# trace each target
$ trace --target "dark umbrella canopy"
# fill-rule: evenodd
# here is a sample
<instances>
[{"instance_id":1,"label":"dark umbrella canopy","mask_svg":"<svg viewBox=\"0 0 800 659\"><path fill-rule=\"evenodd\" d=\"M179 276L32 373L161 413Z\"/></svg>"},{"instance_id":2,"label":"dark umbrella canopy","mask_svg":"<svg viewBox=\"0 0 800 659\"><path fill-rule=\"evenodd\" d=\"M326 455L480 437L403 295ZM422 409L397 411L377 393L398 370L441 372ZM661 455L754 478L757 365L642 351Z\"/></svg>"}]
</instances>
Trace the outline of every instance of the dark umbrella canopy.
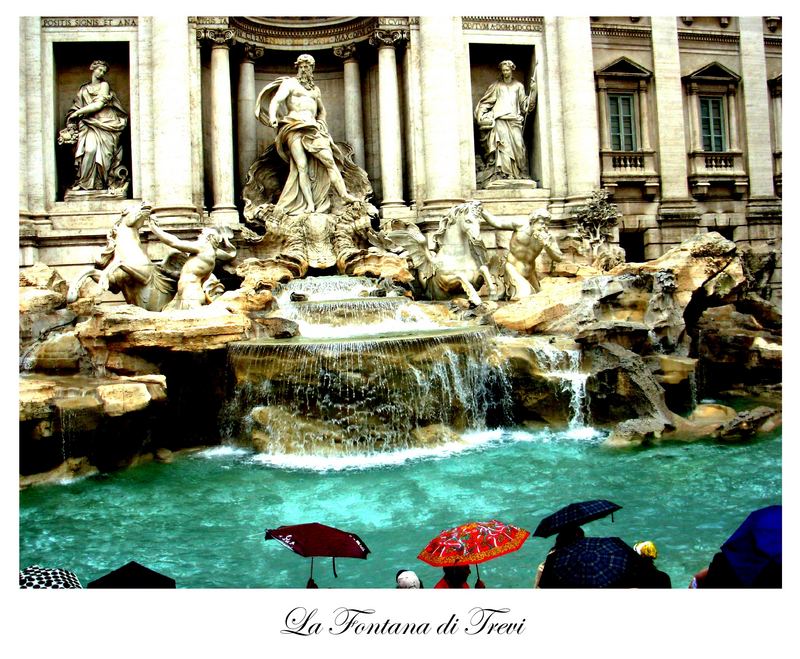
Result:
<instances>
[{"instance_id":1,"label":"dark umbrella canopy","mask_svg":"<svg viewBox=\"0 0 800 659\"><path fill-rule=\"evenodd\" d=\"M640 558L633 549L618 537L587 537L552 552L546 560L540 583L540 588L624 588L637 586L640 572Z\"/></svg>"},{"instance_id":2,"label":"dark umbrella canopy","mask_svg":"<svg viewBox=\"0 0 800 659\"><path fill-rule=\"evenodd\" d=\"M294 552L305 557L323 556L359 558L365 559L370 551L358 535L319 523L302 524L287 526L266 530L265 540L276 539Z\"/></svg>"},{"instance_id":3,"label":"dark umbrella canopy","mask_svg":"<svg viewBox=\"0 0 800 659\"><path fill-rule=\"evenodd\" d=\"M606 500L591 500L571 504L542 519L532 535L540 537L549 537L571 526L579 526L606 516L620 509L621 506Z\"/></svg>"},{"instance_id":4,"label":"dark umbrella canopy","mask_svg":"<svg viewBox=\"0 0 800 659\"><path fill-rule=\"evenodd\" d=\"M746 587L754 587L775 585L780 586L780 578L782 562L782 506L776 505L753 511L721 547L722 553L739 582Z\"/></svg>"},{"instance_id":5,"label":"dark umbrella canopy","mask_svg":"<svg viewBox=\"0 0 800 659\"><path fill-rule=\"evenodd\" d=\"M134 561L131 562L89 583L87 588L114 588L137 589L162 588L176 588L176 583L174 579L153 570Z\"/></svg>"},{"instance_id":6,"label":"dark umbrella canopy","mask_svg":"<svg viewBox=\"0 0 800 659\"><path fill-rule=\"evenodd\" d=\"M19 572L19 587L22 589L32 588L33 589L61 589L82 588L77 576L72 572L59 568L46 568L36 565L32 565Z\"/></svg>"},{"instance_id":7,"label":"dark umbrella canopy","mask_svg":"<svg viewBox=\"0 0 800 659\"><path fill-rule=\"evenodd\" d=\"M316 522L296 525L284 526L273 529L266 529L265 540L275 539L299 555L306 557L311 557L311 570L307 588L318 588L313 579L313 563L314 557L325 556L333 557L333 576L337 578L335 558L342 557L366 559L370 550L358 535Z\"/></svg>"}]
</instances>

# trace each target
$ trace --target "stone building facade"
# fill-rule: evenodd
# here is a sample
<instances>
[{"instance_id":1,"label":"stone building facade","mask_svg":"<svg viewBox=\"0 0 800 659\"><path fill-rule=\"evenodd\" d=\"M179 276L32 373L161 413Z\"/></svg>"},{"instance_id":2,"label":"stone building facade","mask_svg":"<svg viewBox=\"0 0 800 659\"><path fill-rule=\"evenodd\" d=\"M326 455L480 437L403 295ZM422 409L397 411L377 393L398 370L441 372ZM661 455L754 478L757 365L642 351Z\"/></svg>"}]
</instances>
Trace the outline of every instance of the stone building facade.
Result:
<instances>
[{"instance_id":1,"label":"stone building facade","mask_svg":"<svg viewBox=\"0 0 800 659\"><path fill-rule=\"evenodd\" d=\"M568 231L573 211L597 188L605 187L622 213L616 237L631 261L653 258L695 233L715 230L742 246L781 250L781 131L782 35L780 17L635 17L439 16L435 17L24 17L20 19L19 243L22 268L39 261L55 267L67 278L93 261L122 208L135 200L148 200L163 226L179 235L192 235L205 224L241 227L243 183L252 162L274 139L274 131L258 122L253 109L259 89L280 75L294 75L293 61L304 51L316 58L315 80L325 99L332 137L352 145L356 162L367 171L382 218L414 220L426 230L455 202L477 198L496 216L522 216L540 208L548 210L557 228ZM97 58L109 62L108 80L130 117L121 139L129 184L124 198L66 198L72 175L70 153L56 142L76 90L90 77L88 66ZM480 158L473 109L505 58L516 62L515 77L527 86L536 73L539 101L524 127L531 185L478 188L476 174ZM484 237L488 247L504 247L507 239L487 229ZM781 256L771 282L775 301L780 302ZM164 245L153 239L147 247L156 259Z\"/></svg>"}]
</instances>

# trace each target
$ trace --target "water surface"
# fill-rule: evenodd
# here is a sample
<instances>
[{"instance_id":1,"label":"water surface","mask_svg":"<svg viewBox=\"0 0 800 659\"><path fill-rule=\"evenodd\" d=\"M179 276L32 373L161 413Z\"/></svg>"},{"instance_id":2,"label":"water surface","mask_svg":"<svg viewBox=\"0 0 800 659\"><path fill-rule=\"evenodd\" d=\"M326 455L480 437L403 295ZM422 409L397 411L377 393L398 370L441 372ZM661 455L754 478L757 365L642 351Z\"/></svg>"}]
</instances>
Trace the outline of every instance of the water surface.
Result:
<instances>
[{"instance_id":1,"label":"water surface","mask_svg":"<svg viewBox=\"0 0 800 659\"><path fill-rule=\"evenodd\" d=\"M533 530L543 516L570 502L603 497L624 506L615 516L586 525L587 535L617 535L630 543L651 538L660 550L657 565L671 576L674 587L684 587L752 509L781 502L781 435L739 444L720 444L708 441L623 451L601 447L602 435L590 430L564 432L508 430L469 435L467 447L406 451L378 459L361 457L326 462L312 457L274 459L239 449L221 447L179 457L172 464L152 464L65 484L37 487L20 492L20 568L31 564L72 569L84 585L133 559L174 578L180 588L303 588L311 563L275 541L264 541L264 529L289 524L317 521L358 533L372 551L367 560L339 559L334 580L330 559L315 559L314 577L321 588L393 588L395 573L402 568L415 570L430 588L442 572L417 561L416 556L440 530L468 521L495 518ZM530 587L538 563L543 560L554 539L531 538L515 553L481 565L481 576L489 588Z\"/></svg>"}]
</instances>

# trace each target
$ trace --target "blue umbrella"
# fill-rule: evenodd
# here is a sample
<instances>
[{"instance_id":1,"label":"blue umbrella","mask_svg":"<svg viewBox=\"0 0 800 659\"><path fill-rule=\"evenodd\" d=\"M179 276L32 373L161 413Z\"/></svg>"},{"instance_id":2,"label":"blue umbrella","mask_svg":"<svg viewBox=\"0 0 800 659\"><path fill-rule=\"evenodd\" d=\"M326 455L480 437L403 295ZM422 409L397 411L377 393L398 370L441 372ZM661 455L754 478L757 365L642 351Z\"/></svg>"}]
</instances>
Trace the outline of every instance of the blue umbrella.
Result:
<instances>
[{"instance_id":1,"label":"blue umbrella","mask_svg":"<svg viewBox=\"0 0 800 659\"><path fill-rule=\"evenodd\" d=\"M571 504L542 519L532 535L542 537L549 537L571 526L579 526L611 514L613 522L613 512L619 510L621 506L606 500L591 500Z\"/></svg>"},{"instance_id":2,"label":"blue umbrella","mask_svg":"<svg viewBox=\"0 0 800 659\"><path fill-rule=\"evenodd\" d=\"M721 550L736 578L746 587L755 587L771 585L780 585L780 577L782 562L782 505L773 505L752 512L723 545ZM774 583L777 576L778 584Z\"/></svg>"},{"instance_id":3,"label":"blue umbrella","mask_svg":"<svg viewBox=\"0 0 800 659\"><path fill-rule=\"evenodd\" d=\"M555 550L546 559L540 583L540 588L617 588L636 587L639 583L639 577L641 570L641 559L632 548L618 537L587 537Z\"/></svg>"}]
</instances>

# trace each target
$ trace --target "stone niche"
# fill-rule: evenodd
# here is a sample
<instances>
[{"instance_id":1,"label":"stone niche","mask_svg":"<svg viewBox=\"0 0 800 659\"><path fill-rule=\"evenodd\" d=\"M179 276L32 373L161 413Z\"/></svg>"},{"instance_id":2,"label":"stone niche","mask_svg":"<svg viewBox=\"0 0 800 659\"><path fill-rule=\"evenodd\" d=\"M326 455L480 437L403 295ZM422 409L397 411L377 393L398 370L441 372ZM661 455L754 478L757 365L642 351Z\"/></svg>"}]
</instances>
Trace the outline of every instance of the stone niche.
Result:
<instances>
[{"instance_id":1,"label":"stone niche","mask_svg":"<svg viewBox=\"0 0 800 659\"><path fill-rule=\"evenodd\" d=\"M491 83L497 81L500 74L499 63L507 59L513 61L516 67L512 77L523 84L526 94L530 91L530 79L534 69L536 59L542 56L537 54L534 45L469 43L471 87L471 114L474 114L475 107ZM542 186L542 173L539 128L536 118L540 110L537 100L537 109L527 117L523 137L528 158L528 176L537 183L538 188ZM473 140L476 164L480 162L482 151L479 132L473 116ZM541 66L536 78L540 97L544 91Z\"/></svg>"},{"instance_id":2,"label":"stone niche","mask_svg":"<svg viewBox=\"0 0 800 659\"><path fill-rule=\"evenodd\" d=\"M54 136L65 126L67 114L81 86L91 80L90 65L96 60L105 60L110 66L106 79L129 116L128 125L122 134L123 163L129 173L133 171L131 160L131 133L130 124L138 119L131 116L131 91L129 41L99 41L97 42L53 42L53 53L55 65L54 90L55 113L54 118L55 125ZM52 146L55 151L56 175L56 201L64 201L65 191L75 182L74 149L69 145L58 145L55 141ZM128 197L130 199L133 183L129 178Z\"/></svg>"}]
</instances>

